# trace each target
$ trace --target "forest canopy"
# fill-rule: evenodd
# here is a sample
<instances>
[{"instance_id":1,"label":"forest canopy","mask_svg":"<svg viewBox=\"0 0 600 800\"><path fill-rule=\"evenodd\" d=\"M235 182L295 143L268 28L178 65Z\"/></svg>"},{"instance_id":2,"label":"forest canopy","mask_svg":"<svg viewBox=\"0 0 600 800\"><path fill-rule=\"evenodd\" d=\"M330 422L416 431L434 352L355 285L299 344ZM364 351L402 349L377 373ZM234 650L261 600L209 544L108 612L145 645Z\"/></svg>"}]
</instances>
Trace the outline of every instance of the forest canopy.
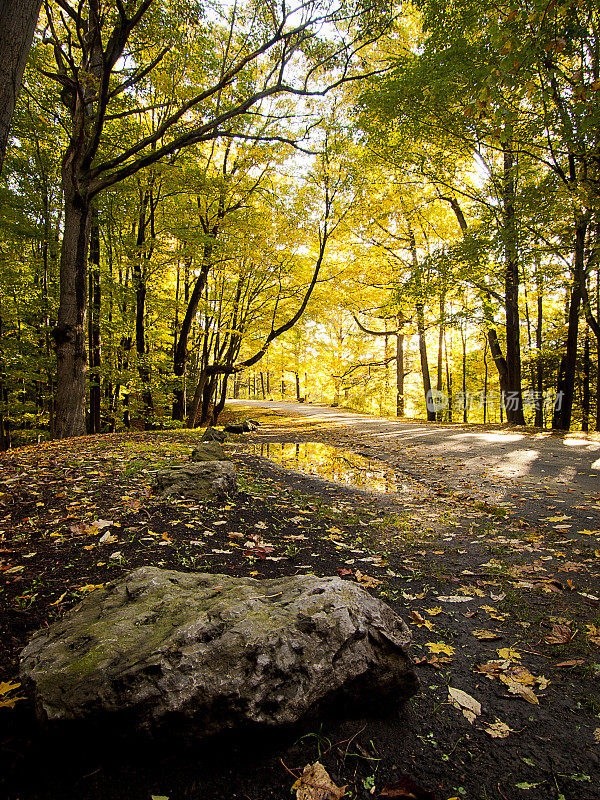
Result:
<instances>
[{"instance_id":1,"label":"forest canopy","mask_svg":"<svg viewBox=\"0 0 600 800\"><path fill-rule=\"evenodd\" d=\"M10 129L0 184L0 445L2 449L40 439L139 427L197 425L216 421L228 396L337 403L375 412L453 422L503 422L556 428L600 429L600 10L594 0L507 2L402 3L312 0L304 3L85 0L47 0L41 7Z\"/></svg>"}]
</instances>

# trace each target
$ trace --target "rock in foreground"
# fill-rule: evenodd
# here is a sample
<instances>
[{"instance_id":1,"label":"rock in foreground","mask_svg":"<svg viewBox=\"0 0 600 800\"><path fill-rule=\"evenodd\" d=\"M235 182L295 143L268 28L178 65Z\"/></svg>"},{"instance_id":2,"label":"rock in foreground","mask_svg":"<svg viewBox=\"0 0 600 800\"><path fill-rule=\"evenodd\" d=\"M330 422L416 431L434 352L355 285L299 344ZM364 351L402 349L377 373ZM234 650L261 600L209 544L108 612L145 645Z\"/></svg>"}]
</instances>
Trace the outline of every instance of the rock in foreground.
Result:
<instances>
[{"instance_id":1,"label":"rock in foreground","mask_svg":"<svg viewBox=\"0 0 600 800\"><path fill-rule=\"evenodd\" d=\"M359 586L336 577L321 578L308 575L261 580L200 573L184 573L143 566L119 582L95 591L75 610L35 636L21 654L21 679L34 686L38 717L51 720L127 721L139 729L153 731L172 724L201 736L256 724L270 726L292 724L324 703L357 701L374 710L382 701L388 708L414 693L418 685L406 648L411 636L404 622L386 605Z\"/></svg>"},{"instance_id":2,"label":"rock in foreground","mask_svg":"<svg viewBox=\"0 0 600 800\"><path fill-rule=\"evenodd\" d=\"M236 494L237 488L234 465L229 461L213 460L215 461L194 461L179 465L174 465L158 472L157 477L158 488L162 493L163 498L174 495L202 501L217 499L226 499Z\"/></svg>"}]
</instances>

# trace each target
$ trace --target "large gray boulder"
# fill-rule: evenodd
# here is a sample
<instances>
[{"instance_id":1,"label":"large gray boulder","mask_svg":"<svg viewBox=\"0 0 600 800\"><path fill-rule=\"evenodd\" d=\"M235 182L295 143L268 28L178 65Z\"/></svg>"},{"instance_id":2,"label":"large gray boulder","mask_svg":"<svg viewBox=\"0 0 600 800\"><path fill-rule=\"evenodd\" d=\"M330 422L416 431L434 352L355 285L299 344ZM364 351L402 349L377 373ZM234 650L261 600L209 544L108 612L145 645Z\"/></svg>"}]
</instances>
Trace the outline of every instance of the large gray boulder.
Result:
<instances>
[{"instance_id":1,"label":"large gray boulder","mask_svg":"<svg viewBox=\"0 0 600 800\"><path fill-rule=\"evenodd\" d=\"M372 711L381 701L389 708L414 692L418 685L407 650L410 634L404 622L386 605L357 585L338 578L309 575L260 580L199 573L184 573L143 566L119 582L94 592L61 620L36 634L21 655L21 681L34 687L38 717L49 720L128 720L141 730L154 731L171 723L202 736L253 725L275 726L294 723L326 702L362 701Z\"/></svg>"},{"instance_id":2,"label":"large gray boulder","mask_svg":"<svg viewBox=\"0 0 600 800\"><path fill-rule=\"evenodd\" d=\"M236 494L237 488L234 465L229 461L214 460L212 461L190 462L183 464L170 466L157 473L157 485L162 494L163 499L173 495L203 501L218 499L226 499Z\"/></svg>"}]
</instances>

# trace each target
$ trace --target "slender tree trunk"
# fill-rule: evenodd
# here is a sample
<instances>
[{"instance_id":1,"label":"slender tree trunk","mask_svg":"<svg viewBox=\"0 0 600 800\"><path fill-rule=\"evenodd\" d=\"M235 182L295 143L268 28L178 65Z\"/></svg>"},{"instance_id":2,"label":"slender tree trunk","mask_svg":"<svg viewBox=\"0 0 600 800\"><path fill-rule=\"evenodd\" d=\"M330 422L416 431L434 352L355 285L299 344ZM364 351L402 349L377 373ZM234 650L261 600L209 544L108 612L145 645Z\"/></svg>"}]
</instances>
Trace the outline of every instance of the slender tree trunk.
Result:
<instances>
[{"instance_id":1,"label":"slender tree trunk","mask_svg":"<svg viewBox=\"0 0 600 800\"><path fill-rule=\"evenodd\" d=\"M444 334L445 367L446 365L446 382L448 398L448 421L452 423L453 417L453 397L452 374L449 366L448 351L445 336Z\"/></svg>"},{"instance_id":2,"label":"slender tree trunk","mask_svg":"<svg viewBox=\"0 0 600 800\"><path fill-rule=\"evenodd\" d=\"M543 396L544 384L544 368L542 354L543 303L542 287L538 283L537 306L536 335L536 369L535 404L535 416L534 425L540 428L544 428L544 400Z\"/></svg>"},{"instance_id":3,"label":"slender tree trunk","mask_svg":"<svg viewBox=\"0 0 600 800\"><path fill-rule=\"evenodd\" d=\"M565 431L570 430L574 392L576 369L579 317L582 294L581 278L584 274L584 265L585 242L588 222L586 217L580 217L576 224L576 235L574 261L574 277L569 306L567 339L565 352L560 365L557 384L557 390L553 418L553 428Z\"/></svg>"},{"instance_id":4,"label":"slender tree trunk","mask_svg":"<svg viewBox=\"0 0 600 800\"><path fill-rule=\"evenodd\" d=\"M99 433L101 428L101 378L100 374L101 360L100 322L101 302L100 273L100 235L97 210L92 209L91 214L90 249L89 295L88 328L88 341L90 357L90 378L89 383L90 405L90 412L89 433Z\"/></svg>"},{"instance_id":5,"label":"slender tree trunk","mask_svg":"<svg viewBox=\"0 0 600 800\"><path fill-rule=\"evenodd\" d=\"M419 350L422 376L424 396L426 400L430 397L431 389L431 385L425 334L424 309L422 305L418 303L417 308L417 324L419 344ZM427 421L436 421L436 412L427 407Z\"/></svg>"},{"instance_id":6,"label":"slender tree trunk","mask_svg":"<svg viewBox=\"0 0 600 800\"><path fill-rule=\"evenodd\" d=\"M404 417L405 413L404 382L405 375L404 366L404 335L399 329L396 338L396 417Z\"/></svg>"},{"instance_id":7,"label":"slender tree trunk","mask_svg":"<svg viewBox=\"0 0 600 800\"><path fill-rule=\"evenodd\" d=\"M503 182L504 223L505 275L506 350L507 381L506 394L506 404L507 420L515 424L525 425L521 386L521 367L519 301L518 238L515 217L515 159L511 143L503 146L504 165Z\"/></svg>"},{"instance_id":8,"label":"slender tree trunk","mask_svg":"<svg viewBox=\"0 0 600 800\"><path fill-rule=\"evenodd\" d=\"M463 422L468 423L468 407L467 384L466 371L467 373L467 359L466 338L464 330L461 326L462 356L462 384L463 406Z\"/></svg>"},{"instance_id":9,"label":"slender tree trunk","mask_svg":"<svg viewBox=\"0 0 600 800\"><path fill-rule=\"evenodd\" d=\"M488 392L488 372L489 374L487 357L488 341L486 337L484 344L483 360L484 362L484 386L483 409L483 420L484 426L487 422Z\"/></svg>"},{"instance_id":10,"label":"slender tree trunk","mask_svg":"<svg viewBox=\"0 0 600 800\"><path fill-rule=\"evenodd\" d=\"M68 151L63 172L63 186L65 202L64 228L60 267L60 300L57 326L53 332L56 342L57 364L56 413L56 434L59 439L86 434L85 410L87 357L85 342L86 336L85 325L87 298L87 259L91 216L89 201L73 189L72 163Z\"/></svg>"},{"instance_id":11,"label":"slender tree trunk","mask_svg":"<svg viewBox=\"0 0 600 800\"><path fill-rule=\"evenodd\" d=\"M36 25L42 0L0 0L0 169L1 173L5 157L13 115Z\"/></svg>"},{"instance_id":12,"label":"slender tree trunk","mask_svg":"<svg viewBox=\"0 0 600 800\"><path fill-rule=\"evenodd\" d=\"M589 333L586 331L584 346L583 373L582 413L582 431L589 431L590 404L590 346Z\"/></svg>"}]
</instances>

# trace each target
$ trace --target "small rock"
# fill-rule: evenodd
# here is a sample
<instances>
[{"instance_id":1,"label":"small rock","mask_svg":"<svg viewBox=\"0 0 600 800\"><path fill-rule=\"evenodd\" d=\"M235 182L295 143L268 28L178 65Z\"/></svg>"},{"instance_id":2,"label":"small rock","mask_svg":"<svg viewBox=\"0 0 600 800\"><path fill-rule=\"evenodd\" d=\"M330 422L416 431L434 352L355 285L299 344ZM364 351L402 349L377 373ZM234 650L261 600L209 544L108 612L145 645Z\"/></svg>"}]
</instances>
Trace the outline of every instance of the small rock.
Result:
<instances>
[{"instance_id":1,"label":"small rock","mask_svg":"<svg viewBox=\"0 0 600 800\"><path fill-rule=\"evenodd\" d=\"M245 420L240 423L234 423L224 426L224 431L228 433L234 433L238 434L250 432L255 431L259 424L255 421Z\"/></svg>"},{"instance_id":2,"label":"small rock","mask_svg":"<svg viewBox=\"0 0 600 800\"><path fill-rule=\"evenodd\" d=\"M191 460L195 462L218 461L226 461L227 458L220 442L216 441L202 441L196 446L191 455Z\"/></svg>"},{"instance_id":3,"label":"small rock","mask_svg":"<svg viewBox=\"0 0 600 800\"><path fill-rule=\"evenodd\" d=\"M226 439L225 433L213 427L209 426L205 431L202 437L202 441L210 442L213 441L223 443Z\"/></svg>"},{"instance_id":4,"label":"small rock","mask_svg":"<svg viewBox=\"0 0 600 800\"><path fill-rule=\"evenodd\" d=\"M158 488L162 493L162 499L175 495L203 501L218 499L227 499L237 493L237 486L234 465L228 461L204 461L172 466L158 472L157 477Z\"/></svg>"}]
</instances>

